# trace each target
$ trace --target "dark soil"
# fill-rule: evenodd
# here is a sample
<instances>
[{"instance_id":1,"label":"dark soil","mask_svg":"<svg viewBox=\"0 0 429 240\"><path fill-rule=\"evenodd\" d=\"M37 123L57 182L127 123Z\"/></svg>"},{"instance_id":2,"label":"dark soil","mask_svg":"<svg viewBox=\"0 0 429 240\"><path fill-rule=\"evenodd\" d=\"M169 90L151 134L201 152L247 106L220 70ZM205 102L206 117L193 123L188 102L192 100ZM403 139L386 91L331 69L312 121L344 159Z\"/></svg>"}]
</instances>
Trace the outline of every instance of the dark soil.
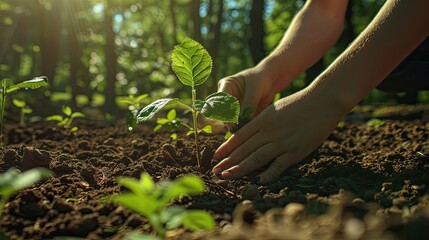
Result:
<instances>
[{"instance_id":1,"label":"dark soil","mask_svg":"<svg viewBox=\"0 0 429 240\"><path fill-rule=\"evenodd\" d=\"M130 176L138 178L141 172L148 172L156 181L175 178L184 174L193 173L203 178L209 191L200 196L187 197L176 203L188 208L209 210L215 217L217 224L215 231L191 233L181 229L169 232L168 237L174 239L429 239L429 198L427 194L429 183L429 122L419 115L410 120L390 120L386 118L381 126L371 126L363 122L348 122L337 128L325 142L301 163L289 169L277 180L267 185L257 185L251 176L237 180L223 180L207 171L202 173L197 169L192 138L181 135L179 140L170 140L169 133L154 134L148 126L141 126L136 132L128 133L124 124L101 126L87 122L81 122L79 132L71 133L48 123L35 123L23 128L11 123L6 129L8 145L1 150L0 173L12 167L24 171L37 166L52 169L56 176L20 191L9 200L0 219L0 230L13 239L47 239L59 236L71 236L89 239L122 239L132 231L151 232L150 226L144 218L120 206L100 201L105 197L123 190L115 181L115 176ZM204 159L208 167L216 164L210 160L214 151L223 141L223 135L201 136Z\"/></svg>"}]
</instances>

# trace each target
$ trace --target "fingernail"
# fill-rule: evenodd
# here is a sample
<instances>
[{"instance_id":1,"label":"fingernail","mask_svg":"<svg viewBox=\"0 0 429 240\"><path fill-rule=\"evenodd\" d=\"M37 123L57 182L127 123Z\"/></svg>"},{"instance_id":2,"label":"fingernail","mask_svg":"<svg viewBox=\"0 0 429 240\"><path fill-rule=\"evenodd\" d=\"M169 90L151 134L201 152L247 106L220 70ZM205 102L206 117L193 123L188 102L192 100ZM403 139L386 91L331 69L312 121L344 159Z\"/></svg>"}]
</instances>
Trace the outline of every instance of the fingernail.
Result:
<instances>
[{"instance_id":1,"label":"fingernail","mask_svg":"<svg viewBox=\"0 0 429 240\"><path fill-rule=\"evenodd\" d=\"M232 171L230 170L226 170L227 171L223 171L221 174L221 177L227 179L229 179L233 177Z\"/></svg>"},{"instance_id":2,"label":"fingernail","mask_svg":"<svg viewBox=\"0 0 429 240\"><path fill-rule=\"evenodd\" d=\"M221 172L221 169L216 167L216 166L212 169L212 173L217 174Z\"/></svg>"}]
</instances>

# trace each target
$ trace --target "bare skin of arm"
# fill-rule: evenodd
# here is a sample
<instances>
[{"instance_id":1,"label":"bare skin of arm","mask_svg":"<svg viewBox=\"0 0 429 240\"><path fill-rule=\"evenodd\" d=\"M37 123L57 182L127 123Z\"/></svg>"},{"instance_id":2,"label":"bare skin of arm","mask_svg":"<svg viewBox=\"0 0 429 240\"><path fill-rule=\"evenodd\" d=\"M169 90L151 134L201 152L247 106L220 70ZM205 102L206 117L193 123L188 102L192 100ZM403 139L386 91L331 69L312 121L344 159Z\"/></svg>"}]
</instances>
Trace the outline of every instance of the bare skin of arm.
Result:
<instances>
[{"instance_id":1,"label":"bare skin of arm","mask_svg":"<svg viewBox=\"0 0 429 240\"><path fill-rule=\"evenodd\" d=\"M241 109L252 108L255 117L270 104L275 94L285 88L295 77L319 60L324 53L337 41L343 29L344 17L348 0L309 0L302 9L294 18L280 43L273 52L256 66L229 77L223 79L219 81L219 91L225 91L237 97L241 103Z\"/></svg>"},{"instance_id":2,"label":"bare skin of arm","mask_svg":"<svg viewBox=\"0 0 429 240\"><path fill-rule=\"evenodd\" d=\"M248 124L235 133L232 137L219 147L215 154L214 158L222 161L212 170L227 179L240 177L246 175L263 166L270 164L268 168L259 175L261 182L267 182L278 176L291 165L300 161L320 145L329 135L349 110L362 99L376 86L410 53L429 35L429 1L405 0L388 0L371 23L347 49L311 85L301 91L280 100L266 108Z\"/></svg>"}]
</instances>

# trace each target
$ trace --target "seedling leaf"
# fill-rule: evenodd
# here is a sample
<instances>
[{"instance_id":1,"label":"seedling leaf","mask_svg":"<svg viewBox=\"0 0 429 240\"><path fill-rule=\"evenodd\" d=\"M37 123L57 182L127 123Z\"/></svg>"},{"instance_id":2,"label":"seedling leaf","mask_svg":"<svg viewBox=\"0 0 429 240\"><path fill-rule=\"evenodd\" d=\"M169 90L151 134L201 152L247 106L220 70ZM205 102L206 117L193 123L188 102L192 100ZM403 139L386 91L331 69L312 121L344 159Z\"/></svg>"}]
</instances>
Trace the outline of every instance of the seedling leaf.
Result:
<instances>
[{"instance_id":1,"label":"seedling leaf","mask_svg":"<svg viewBox=\"0 0 429 240\"><path fill-rule=\"evenodd\" d=\"M50 176L52 172L46 169L40 168L35 168L29 170L22 173L20 177L16 178L12 183L13 188L16 190L22 189L27 187L39 181L43 178Z\"/></svg>"},{"instance_id":2,"label":"seedling leaf","mask_svg":"<svg viewBox=\"0 0 429 240\"><path fill-rule=\"evenodd\" d=\"M224 92L217 92L208 96L200 112L206 117L215 120L226 122L238 123L239 116L240 110L240 106L238 100L234 97Z\"/></svg>"},{"instance_id":3,"label":"seedling leaf","mask_svg":"<svg viewBox=\"0 0 429 240\"><path fill-rule=\"evenodd\" d=\"M56 121L60 122L63 121L64 117L63 119L63 116L59 115L51 115L53 116L49 116L45 118L47 121Z\"/></svg>"},{"instance_id":4,"label":"seedling leaf","mask_svg":"<svg viewBox=\"0 0 429 240\"><path fill-rule=\"evenodd\" d=\"M167 120L169 121L171 121L175 120L176 116L176 111L175 109L171 109L167 114Z\"/></svg>"},{"instance_id":5,"label":"seedling leaf","mask_svg":"<svg viewBox=\"0 0 429 240\"><path fill-rule=\"evenodd\" d=\"M210 133L208 134L212 133L212 129L211 125L208 125L206 126L200 130L206 133Z\"/></svg>"},{"instance_id":6,"label":"seedling leaf","mask_svg":"<svg viewBox=\"0 0 429 240\"><path fill-rule=\"evenodd\" d=\"M183 226L192 231L202 230L200 229L210 230L214 228L215 224L215 223L211 215L207 212L200 210L190 210L185 213L183 217Z\"/></svg>"},{"instance_id":7,"label":"seedling leaf","mask_svg":"<svg viewBox=\"0 0 429 240\"><path fill-rule=\"evenodd\" d=\"M33 79L29 80L13 85L8 86L6 92L8 94L17 90L25 88L32 89L36 89L47 85L48 84L48 80L47 77L41 76L43 77L37 77Z\"/></svg>"},{"instance_id":8,"label":"seedling leaf","mask_svg":"<svg viewBox=\"0 0 429 240\"><path fill-rule=\"evenodd\" d=\"M179 178L174 181L168 190L169 190L167 194L166 195L168 200L172 199L186 195L197 194L204 192L205 188L204 182L199 178L193 175L186 175L184 176Z\"/></svg>"},{"instance_id":9,"label":"seedling leaf","mask_svg":"<svg viewBox=\"0 0 429 240\"><path fill-rule=\"evenodd\" d=\"M160 99L155 101L148 105L138 112L136 117L138 123L151 119L156 113L168 104L178 102L178 99L168 98L164 98L166 99Z\"/></svg>"},{"instance_id":10,"label":"seedling leaf","mask_svg":"<svg viewBox=\"0 0 429 240\"><path fill-rule=\"evenodd\" d=\"M13 103L16 107L21 108L22 108L26 105L25 101L24 101L17 99L13 99Z\"/></svg>"},{"instance_id":11,"label":"seedling leaf","mask_svg":"<svg viewBox=\"0 0 429 240\"><path fill-rule=\"evenodd\" d=\"M154 190L155 186L155 184L153 180L149 174L147 173L142 173L140 179L140 185L143 191L145 192L149 192Z\"/></svg>"},{"instance_id":12,"label":"seedling leaf","mask_svg":"<svg viewBox=\"0 0 429 240\"><path fill-rule=\"evenodd\" d=\"M68 117L72 114L72 110L71 107L67 106L63 106L62 109L63 113Z\"/></svg>"},{"instance_id":13,"label":"seedling leaf","mask_svg":"<svg viewBox=\"0 0 429 240\"><path fill-rule=\"evenodd\" d=\"M203 83L206 81L211 72L212 66L212 60L208 52L204 48L201 44L192 39L187 37L181 44L176 46L173 51L172 56L172 68L181 82L185 85L194 87Z\"/></svg>"},{"instance_id":14,"label":"seedling leaf","mask_svg":"<svg viewBox=\"0 0 429 240\"><path fill-rule=\"evenodd\" d=\"M150 198L144 198L138 195L137 195L130 193L122 193L119 195L117 195L113 197L113 201L114 201L132 210L141 214L146 217L149 217L153 215L153 213L157 211L158 205L156 201L156 199Z\"/></svg>"},{"instance_id":15,"label":"seedling leaf","mask_svg":"<svg viewBox=\"0 0 429 240\"><path fill-rule=\"evenodd\" d=\"M137 195L141 196L142 194L142 189L140 185L139 181L133 178L123 177L118 177L117 180L117 182L129 189L131 192Z\"/></svg>"}]
</instances>

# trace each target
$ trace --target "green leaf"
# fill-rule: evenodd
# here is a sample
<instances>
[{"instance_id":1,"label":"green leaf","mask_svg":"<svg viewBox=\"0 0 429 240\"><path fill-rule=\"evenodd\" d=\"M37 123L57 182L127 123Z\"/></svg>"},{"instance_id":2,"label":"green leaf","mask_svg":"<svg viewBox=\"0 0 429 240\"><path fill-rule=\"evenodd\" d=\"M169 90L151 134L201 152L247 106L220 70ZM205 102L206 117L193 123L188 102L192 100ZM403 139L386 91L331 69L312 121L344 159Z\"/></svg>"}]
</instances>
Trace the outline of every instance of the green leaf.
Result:
<instances>
[{"instance_id":1,"label":"green leaf","mask_svg":"<svg viewBox=\"0 0 429 240\"><path fill-rule=\"evenodd\" d=\"M164 125L168 123L169 122L171 122L166 118L158 118L157 120L157 124L162 125Z\"/></svg>"},{"instance_id":2,"label":"green leaf","mask_svg":"<svg viewBox=\"0 0 429 240\"><path fill-rule=\"evenodd\" d=\"M144 216L149 218L156 212L158 208L157 199L146 197L139 196L131 193L122 193L119 195L117 195L113 197L113 201L122 205Z\"/></svg>"},{"instance_id":3,"label":"green leaf","mask_svg":"<svg viewBox=\"0 0 429 240\"><path fill-rule=\"evenodd\" d=\"M189 136L195 133L194 132L193 130L189 130L186 134L186 136Z\"/></svg>"},{"instance_id":4,"label":"green leaf","mask_svg":"<svg viewBox=\"0 0 429 240\"><path fill-rule=\"evenodd\" d=\"M14 85L8 86L6 92L7 94L15 91L21 89L36 89L47 85L48 84L48 80L47 77L41 76L43 77L38 77L31 80L28 80Z\"/></svg>"},{"instance_id":5,"label":"green leaf","mask_svg":"<svg viewBox=\"0 0 429 240\"><path fill-rule=\"evenodd\" d=\"M177 206L172 206L163 210L160 214L160 221L166 224L166 229L170 230L175 229L181 226L183 221L184 214L186 210L181 207Z\"/></svg>"},{"instance_id":6,"label":"green leaf","mask_svg":"<svg viewBox=\"0 0 429 240\"><path fill-rule=\"evenodd\" d=\"M84 118L85 116L86 115L80 112L75 112L73 113L72 113L70 117L71 119L80 118Z\"/></svg>"},{"instance_id":7,"label":"green leaf","mask_svg":"<svg viewBox=\"0 0 429 240\"><path fill-rule=\"evenodd\" d=\"M71 107L67 106L63 106L62 109L63 113L68 117L72 114L72 110Z\"/></svg>"},{"instance_id":8,"label":"green leaf","mask_svg":"<svg viewBox=\"0 0 429 240\"><path fill-rule=\"evenodd\" d=\"M73 127L68 131L73 132L79 131L77 130L80 129L76 126Z\"/></svg>"},{"instance_id":9,"label":"green leaf","mask_svg":"<svg viewBox=\"0 0 429 240\"><path fill-rule=\"evenodd\" d=\"M52 172L46 169L42 168L33 168L22 173L16 177L12 183L12 187L16 190L19 190L27 187L39 181L44 178L49 177L52 173Z\"/></svg>"},{"instance_id":10,"label":"green leaf","mask_svg":"<svg viewBox=\"0 0 429 240\"><path fill-rule=\"evenodd\" d=\"M165 196L169 203L169 201L177 197L180 197L186 195L193 195L203 193L205 190L205 185L203 181L198 176L194 175L186 175L176 179L171 185L167 192Z\"/></svg>"},{"instance_id":11,"label":"green leaf","mask_svg":"<svg viewBox=\"0 0 429 240\"><path fill-rule=\"evenodd\" d=\"M122 97L118 99L118 101L120 104L129 105L133 105L135 104L133 100L127 97Z\"/></svg>"},{"instance_id":12,"label":"green leaf","mask_svg":"<svg viewBox=\"0 0 429 240\"><path fill-rule=\"evenodd\" d=\"M227 93L223 92L217 92L208 96L201 110L201 114L210 119L217 120L225 122L229 122L238 123L239 116L240 112L240 105L237 99L231 95Z\"/></svg>"},{"instance_id":13,"label":"green leaf","mask_svg":"<svg viewBox=\"0 0 429 240\"><path fill-rule=\"evenodd\" d=\"M29 107L25 107L23 108L22 109L23 113L28 114L32 113L33 110Z\"/></svg>"},{"instance_id":14,"label":"green leaf","mask_svg":"<svg viewBox=\"0 0 429 240\"><path fill-rule=\"evenodd\" d=\"M166 99L160 99L153 102L142 109L138 112L136 116L138 124L139 123L143 121L146 121L150 119L160 110L168 104L178 102L178 99L168 98L164 98Z\"/></svg>"},{"instance_id":15,"label":"green leaf","mask_svg":"<svg viewBox=\"0 0 429 240\"><path fill-rule=\"evenodd\" d=\"M167 118L170 122L174 120L176 117L176 111L175 109L171 109L167 114Z\"/></svg>"},{"instance_id":16,"label":"green leaf","mask_svg":"<svg viewBox=\"0 0 429 240\"><path fill-rule=\"evenodd\" d=\"M141 196L142 194L142 189L139 181L133 178L125 177L119 177L115 180L117 180L117 182L127 188L132 192L137 195Z\"/></svg>"},{"instance_id":17,"label":"green leaf","mask_svg":"<svg viewBox=\"0 0 429 240\"><path fill-rule=\"evenodd\" d=\"M210 230L214 228L215 226L215 222L213 218L209 213L202 210L189 210L187 211L186 211L182 221L184 227L192 231L202 230L202 229L206 230Z\"/></svg>"},{"instance_id":18,"label":"green leaf","mask_svg":"<svg viewBox=\"0 0 429 240\"><path fill-rule=\"evenodd\" d=\"M172 140L176 140L177 138L177 134L176 133L172 133L170 136L170 137Z\"/></svg>"},{"instance_id":19,"label":"green leaf","mask_svg":"<svg viewBox=\"0 0 429 240\"><path fill-rule=\"evenodd\" d=\"M141 174L140 181L140 185L143 191L145 192L149 192L154 190L155 186L155 184L153 180L149 174L145 172Z\"/></svg>"},{"instance_id":20,"label":"green leaf","mask_svg":"<svg viewBox=\"0 0 429 240\"><path fill-rule=\"evenodd\" d=\"M200 130L204 132L206 133L210 133L208 134L212 133L212 126L210 125L206 125L205 127Z\"/></svg>"},{"instance_id":21,"label":"green leaf","mask_svg":"<svg viewBox=\"0 0 429 240\"><path fill-rule=\"evenodd\" d=\"M59 122L63 121L64 117L63 119L63 116L59 115L51 115L53 116L49 116L44 119L47 121L55 121Z\"/></svg>"},{"instance_id":22,"label":"green leaf","mask_svg":"<svg viewBox=\"0 0 429 240\"><path fill-rule=\"evenodd\" d=\"M25 101L17 99L13 99L13 103L16 107L21 108L22 108L26 105Z\"/></svg>"},{"instance_id":23,"label":"green leaf","mask_svg":"<svg viewBox=\"0 0 429 240\"><path fill-rule=\"evenodd\" d=\"M233 134L231 131L230 131L226 132L226 133L224 137L225 140L229 139Z\"/></svg>"},{"instance_id":24,"label":"green leaf","mask_svg":"<svg viewBox=\"0 0 429 240\"><path fill-rule=\"evenodd\" d=\"M155 132L156 132L161 129L163 125L159 125L161 124L158 125L157 124L153 130Z\"/></svg>"},{"instance_id":25,"label":"green leaf","mask_svg":"<svg viewBox=\"0 0 429 240\"><path fill-rule=\"evenodd\" d=\"M191 39L187 37L181 44L176 46L173 51L172 56L172 68L175 73L181 82L185 85L194 87L203 83L206 81L211 72L212 66L212 60L208 52L204 48L203 46L196 41Z\"/></svg>"},{"instance_id":26,"label":"green leaf","mask_svg":"<svg viewBox=\"0 0 429 240\"><path fill-rule=\"evenodd\" d=\"M135 100L138 104L139 103L144 99L148 97L148 94L142 94L138 96L137 96Z\"/></svg>"}]
</instances>

